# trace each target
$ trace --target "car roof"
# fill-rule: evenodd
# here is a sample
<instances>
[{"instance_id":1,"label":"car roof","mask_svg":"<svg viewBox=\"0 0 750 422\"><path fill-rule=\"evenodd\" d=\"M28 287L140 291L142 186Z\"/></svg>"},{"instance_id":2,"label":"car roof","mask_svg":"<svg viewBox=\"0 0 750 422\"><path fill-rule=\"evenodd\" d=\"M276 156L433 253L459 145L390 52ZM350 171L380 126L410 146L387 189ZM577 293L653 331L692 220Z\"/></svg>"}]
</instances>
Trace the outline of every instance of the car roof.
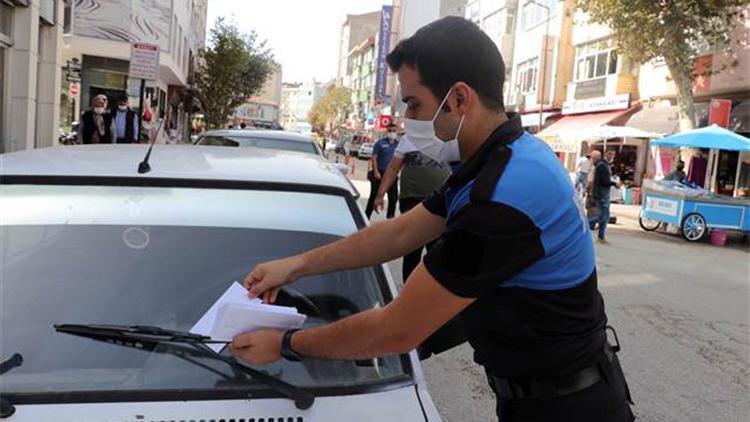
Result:
<instances>
[{"instance_id":1,"label":"car roof","mask_svg":"<svg viewBox=\"0 0 750 422\"><path fill-rule=\"evenodd\" d=\"M312 138L296 132L258 129L223 129L221 130L212 130L204 132L201 136L237 136L249 139L287 140L307 143L311 143L315 142Z\"/></svg>"},{"instance_id":2,"label":"car roof","mask_svg":"<svg viewBox=\"0 0 750 422\"><path fill-rule=\"evenodd\" d=\"M137 170L148 149L148 145L124 145L100 144L52 147L0 154L0 176L44 176L173 179L272 183L339 188L357 195L351 184L341 172L332 164L315 155L270 149L182 145L154 145L149 162L152 171L140 175Z\"/></svg>"}]
</instances>

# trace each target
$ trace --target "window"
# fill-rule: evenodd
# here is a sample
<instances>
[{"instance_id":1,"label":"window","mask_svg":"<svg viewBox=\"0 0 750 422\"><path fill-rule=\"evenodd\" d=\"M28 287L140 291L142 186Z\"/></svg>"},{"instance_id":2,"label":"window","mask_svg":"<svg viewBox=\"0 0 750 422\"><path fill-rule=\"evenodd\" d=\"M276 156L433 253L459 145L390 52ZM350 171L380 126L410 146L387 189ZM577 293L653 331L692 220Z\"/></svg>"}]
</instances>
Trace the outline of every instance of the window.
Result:
<instances>
[{"instance_id":1,"label":"window","mask_svg":"<svg viewBox=\"0 0 750 422\"><path fill-rule=\"evenodd\" d=\"M539 24L546 21L548 12L550 18L555 16L557 12L557 7L560 0L535 0L535 3L524 3L522 11L522 29L526 31ZM548 6L548 10L546 8L539 5Z\"/></svg>"},{"instance_id":2,"label":"window","mask_svg":"<svg viewBox=\"0 0 750 422\"><path fill-rule=\"evenodd\" d=\"M5 111L4 100L4 61L5 53L6 49L2 47L2 44L0 44L0 109ZM0 113L0 153L4 152L5 148L3 140L4 139L3 132L3 123L4 117L2 113Z\"/></svg>"},{"instance_id":3,"label":"window","mask_svg":"<svg viewBox=\"0 0 750 422\"><path fill-rule=\"evenodd\" d=\"M618 63L619 57L613 45L611 39L606 39L582 44L576 47L575 73L574 78L575 81L598 78L617 73Z\"/></svg>"},{"instance_id":4,"label":"window","mask_svg":"<svg viewBox=\"0 0 750 422\"><path fill-rule=\"evenodd\" d=\"M533 59L520 63L517 69L517 79L516 84L521 94L525 95L531 93L536 92L539 68L539 58L533 58Z\"/></svg>"},{"instance_id":5,"label":"window","mask_svg":"<svg viewBox=\"0 0 750 422\"><path fill-rule=\"evenodd\" d=\"M11 23L13 11L12 7L0 1L0 43L10 44L11 34Z\"/></svg>"}]
</instances>

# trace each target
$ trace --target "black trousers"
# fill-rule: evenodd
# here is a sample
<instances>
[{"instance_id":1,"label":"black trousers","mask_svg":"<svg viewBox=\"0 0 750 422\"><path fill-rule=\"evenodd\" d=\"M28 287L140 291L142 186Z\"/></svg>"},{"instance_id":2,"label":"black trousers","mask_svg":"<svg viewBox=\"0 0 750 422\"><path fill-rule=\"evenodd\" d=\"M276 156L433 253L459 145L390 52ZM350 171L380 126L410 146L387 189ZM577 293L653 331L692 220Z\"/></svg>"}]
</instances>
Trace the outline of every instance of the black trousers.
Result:
<instances>
[{"instance_id":1,"label":"black trousers","mask_svg":"<svg viewBox=\"0 0 750 422\"><path fill-rule=\"evenodd\" d=\"M630 406L625 378L618 364L612 375L602 379L590 387L575 393L560 397L533 399L508 399L497 396L497 415L500 422L560 422L564 421L585 422L631 422L635 420ZM490 377L490 385L495 392L494 384Z\"/></svg>"},{"instance_id":2,"label":"black trousers","mask_svg":"<svg viewBox=\"0 0 750 422\"><path fill-rule=\"evenodd\" d=\"M382 179L377 179L370 173L367 174L370 181L370 194L366 208L365 213L369 220L374 209L374 204L380 185ZM387 206L387 218L393 218L395 215L396 206L398 201L398 177L387 192L388 203Z\"/></svg>"}]
</instances>

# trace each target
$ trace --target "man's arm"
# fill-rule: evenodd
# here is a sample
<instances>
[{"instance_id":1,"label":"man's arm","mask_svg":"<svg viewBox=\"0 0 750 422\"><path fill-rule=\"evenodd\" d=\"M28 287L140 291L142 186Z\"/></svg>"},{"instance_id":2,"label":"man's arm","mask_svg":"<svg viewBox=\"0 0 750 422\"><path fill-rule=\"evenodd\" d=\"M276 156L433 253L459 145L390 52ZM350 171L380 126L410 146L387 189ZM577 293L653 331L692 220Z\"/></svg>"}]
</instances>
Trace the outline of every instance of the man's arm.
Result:
<instances>
[{"instance_id":1,"label":"man's arm","mask_svg":"<svg viewBox=\"0 0 750 422\"><path fill-rule=\"evenodd\" d=\"M298 255L258 265L244 280L244 286L249 289L251 297L257 297L269 291L263 298L273 303L278 288L301 277L375 265L398 258L438 237L445 227L445 219L430 212L421 205L397 217L368 227L343 239Z\"/></svg>"},{"instance_id":2,"label":"man's arm","mask_svg":"<svg viewBox=\"0 0 750 422\"><path fill-rule=\"evenodd\" d=\"M434 279L421 263L409 278L404 288L396 299L383 308L368 310L327 325L297 332L292 338L291 348L305 357L328 359L366 359L408 352L416 347L431 334L472 303L476 298L465 298L453 294ZM254 364L265 364L279 359L282 332L274 330L265 330L236 336L230 349L233 354Z\"/></svg>"},{"instance_id":3,"label":"man's arm","mask_svg":"<svg viewBox=\"0 0 750 422\"><path fill-rule=\"evenodd\" d=\"M371 159L370 158L373 171L373 176L377 179L381 179L382 176L379 171L378 166L377 160L379 151L378 148L374 148L373 153Z\"/></svg>"}]
</instances>

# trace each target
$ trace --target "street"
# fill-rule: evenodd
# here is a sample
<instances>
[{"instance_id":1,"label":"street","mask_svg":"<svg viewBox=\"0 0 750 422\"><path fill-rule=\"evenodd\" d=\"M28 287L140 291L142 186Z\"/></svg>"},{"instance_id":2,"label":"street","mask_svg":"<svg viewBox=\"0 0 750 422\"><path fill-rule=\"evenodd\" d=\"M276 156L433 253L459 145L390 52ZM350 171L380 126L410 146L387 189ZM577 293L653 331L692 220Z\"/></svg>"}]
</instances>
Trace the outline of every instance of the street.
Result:
<instances>
[{"instance_id":1,"label":"street","mask_svg":"<svg viewBox=\"0 0 750 422\"><path fill-rule=\"evenodd\" d=\"M634 218L620 217L619 224L610 226L610 244L597 247L599 283L606 304L609 323L616 328L623 350L620 355L635 402L634 410L639 421L657 422L714 421L747 421L750 411L748 378L749 374L750 335L748 331L748 315L750 308L750 257L747 246L735 241L723 249L709 244L690 244L677 236L643 232ZM432 397L446 422L490 420L494 418L494 396L487 385L484 371L473 362L471 347L465 345L422 362ZM361 204L364 209L369 192L365 161L358 161L351 179L362 195ZM394 278L401 281L401 266L399 260L388 263ZM383 219L382 215L375 215L373 220Z\"/></svg>"}]
</instances>

